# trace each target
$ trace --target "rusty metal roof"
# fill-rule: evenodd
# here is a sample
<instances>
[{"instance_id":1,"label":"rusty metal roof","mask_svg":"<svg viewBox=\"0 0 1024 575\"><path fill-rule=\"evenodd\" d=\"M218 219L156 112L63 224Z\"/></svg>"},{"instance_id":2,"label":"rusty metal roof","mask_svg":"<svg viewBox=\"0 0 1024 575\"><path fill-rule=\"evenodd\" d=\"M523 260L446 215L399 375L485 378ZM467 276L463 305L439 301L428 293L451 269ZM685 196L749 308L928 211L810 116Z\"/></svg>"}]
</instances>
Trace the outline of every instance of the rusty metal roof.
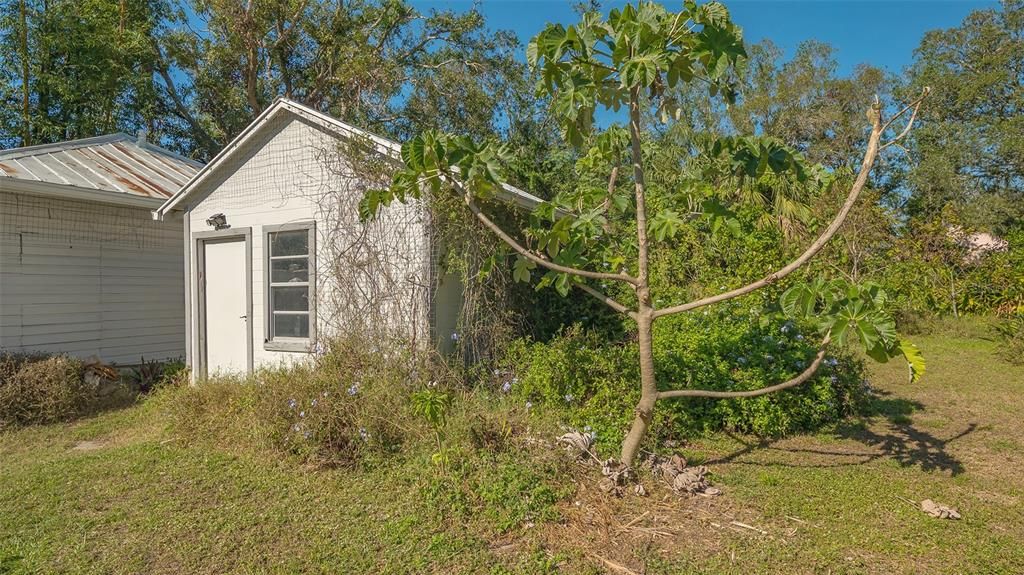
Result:
<instances>
[{"instance_id":1,"label":"rusty metal roof","mask_svg":"<svg viewBox=\"0 0 1024 575\"><path fill-rule=\"evenodd\" d=\"M24 181L74 187L86 190L164 200L172 196L202 168L202 164L123 133L57 143L4 150L0 150L0 176Z\"/></svg>"}]
</instances>

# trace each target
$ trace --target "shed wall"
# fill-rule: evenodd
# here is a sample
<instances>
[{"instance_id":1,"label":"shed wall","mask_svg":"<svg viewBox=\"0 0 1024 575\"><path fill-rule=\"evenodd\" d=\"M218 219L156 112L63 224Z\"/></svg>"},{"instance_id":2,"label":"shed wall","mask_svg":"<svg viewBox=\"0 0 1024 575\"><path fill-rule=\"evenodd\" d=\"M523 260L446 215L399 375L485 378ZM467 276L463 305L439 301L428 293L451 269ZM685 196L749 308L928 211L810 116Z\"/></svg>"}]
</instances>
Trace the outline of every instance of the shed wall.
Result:
<instances>
[{"instance_id":1,"label":"shed wall","mask_svg":"<svg viewBox=\"0 0 1024 575\"><path fill-rule=\"evenodd\" d=\"M161 222L153 221L149 210L5 192L0 193L0 348L16 351L44 351L125 364L139 363L140 359L164 359L184 357L185 348L183 305L184 299L182 235L182 221L180 217Z\"/></svg>"},{"instance_id":2,"label":"shed wall","mask_svg":"<svg viewBox=\"0 0 1024 575\"><path fill-rule=\"evenodd\" d=\"M201 358L198 309L197 235L212 229L205 221L214 214L223 213L232 230L250 229L252 246L252 309L250 314L254 368L306 359L309 351L283 351L266 349L265 227L314 221L316 226L316 332L320 341L349 332L360 333L367 329L386 329L421 338L430 336L430 244L425 210L420 205L397 205L376 222L366 225L358 220L358 204L366 185L345 160L338 135L293 114L277 115L223 165L187 205L190 261L190 358Z\"/></svg>"}]
</instances>

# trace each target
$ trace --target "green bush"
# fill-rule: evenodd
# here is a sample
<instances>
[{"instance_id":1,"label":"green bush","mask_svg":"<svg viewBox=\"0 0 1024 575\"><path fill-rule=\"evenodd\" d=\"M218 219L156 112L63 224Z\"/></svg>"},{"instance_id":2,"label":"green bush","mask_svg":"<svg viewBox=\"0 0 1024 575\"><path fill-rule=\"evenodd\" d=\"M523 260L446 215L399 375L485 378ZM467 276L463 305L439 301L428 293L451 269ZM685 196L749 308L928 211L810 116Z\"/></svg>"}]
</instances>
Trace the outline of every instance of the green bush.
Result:
<instances>
[{"instance_id":1,"label":"green bush","mask_svg":"<svg viewBox=\"0 0 1024 575\"><path fill-rule=\"evenodd\" d=\"M400 353L390 357L368 351L356 341L333 343L329 351L310 363L263 369L247 378L217 378L158 391L156 400L164 403L171 417L172 428L178 433L199 441L214 441L230 447L252 447L286 453L315 465L343 466L366 462L368 458L398 451L410 437L426 436L429 430L411 412L409 396L430 383L430 372L424 364Z\"/></svg>"},{"instance_id":2,"label":"green bush","mask_svg":"<svg viewBox=\"0 0 1024 575\"><path fill-rule=\"evenodd\" d=\"M0 352L0 429L7 426L54 422L72 419L86 411L96 400L97 388L84 382L84 365L80 360L63 356L49 356L42 354L13 354Z\"/></svg>"},{"instance_id":3,"label":"green bush","mask_svg":"<svg viewBox=\"0 0 1024 575\"><path fill-rule=\"evenodd\" d=\"M1024 313L1017 315L994 326L995 331L999 345L997 352L1000 357L1009 362L1018 365L1024 365Z\"/></svg>"},{"instance_id":4,"label":"green bush","mask_svg":"<svg viewBox=\"0 0 1024 575\"><path fill-rule=\"evenodd\" d=\"M511 348L506 359L507 369L498 372L500 388L536 409L556 409L570 426L595 431L599 448L616 449L631 424L640 389L636 344L632 341L609 343L575 325L547 344L521 340ZM798 326L773 320L761 326L761 310L735 303L706 314L683 315L664 318L655 325L655 360L661 389L691 387L718 390L751 390L783 381L801 372L817 351L811 335L802 335ZM822 427L859 410L866 395L861 363L834 349L814 379L790 390L755 398L722 400L700 399L673 399L660 402L650 436L655 440L678 439L724 429L773 437Z\"/></svg>"},{"instance_id":5,"label":"green bush","mask_svg":"<svg viewBox=\"0 0 1024 575\"><path fill-rule=\"evenodd\" d=\"M1007 315L1024 312L1024 230L1013 230L1005 236L1009 246L1006 251L990 253L976 260L966 260L966 250L955 247L943 257L935 256L925 233L911 234L903 238L879 264L880 271L874 279L885 287L899 308L927 315L1003 314ZM945 228L941 227L938 233L945 237ZM938 243L932 237L931 244Z\"/></svg>"}]
</instances>

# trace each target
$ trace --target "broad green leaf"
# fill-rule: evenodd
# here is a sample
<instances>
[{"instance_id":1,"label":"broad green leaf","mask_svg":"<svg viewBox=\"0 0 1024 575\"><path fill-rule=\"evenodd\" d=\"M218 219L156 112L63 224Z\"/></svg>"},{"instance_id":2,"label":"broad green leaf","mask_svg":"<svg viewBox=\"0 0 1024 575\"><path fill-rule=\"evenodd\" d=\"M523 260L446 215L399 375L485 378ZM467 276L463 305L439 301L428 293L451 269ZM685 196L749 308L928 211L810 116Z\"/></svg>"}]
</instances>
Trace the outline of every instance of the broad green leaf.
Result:
<instances>
[{"instance_id":1,"label":"broad green leaf","mask_svg":"<svg viewBox=\"0 0 1024 575\"><path fill-rule=\"evenodd\" d=\"M908 341L900 341L899 347L908 363L909 375L909 379L910 383L915 383L924 375L926 366L925 360L923 355L916 345Z\"/></svg>"},{"instance_id":2,"label":"broad green leaf","mask_svg":"<svg viewBox=\"0 0 1024 575\"><path fill-rule=\"evenodd\" d=\"M423 169L424 163L424 139L420 136L416 136L404 144L401 148L401 156L403 161L408 168L419 171Z\"/></svg>"},{"instance_id":3,"label":"broad green leaf","mask_svg":"<svg viewBox=\"0 0 1024 575\"><path fill-rule=\"evenodd\" d=\"M673 210L662 210L653 217L648 225L649 232L652 233L657 241L664 241L665 239L674 237L684 222L677 212Z\"/></svg>"},{"instance_id":4,"label":"broad green leaf","mask_svg":"<svg viewBox=\"0 0 1024 575\"><path fill-rule=\"evenodd\" d=\"M531 278L531 270L536 268L536 263L520 255L516 257L513 268L513 280L519 282L528 283Z\"/></svg>"},{"instance_id":5,"label":"broad green leaf","mask_svg":"<svg viewBox=\"0 0 1024 575\"><path fill-rule=\"evenodd\" d=\"M799 302L806 287L798 285L790 288L785 291L780 298L780 305L785 315L790 318L798 318Z\"/></svg>"},{"instance_id":6,"label":"broad green leaf","mask_svg":"<svg viewBox=\"0 0 1024 575\"><path fill-rule=\"evenodd\" d=\"M554 287L559 294L564 297L567 296L571 287L570 277L568 274L560 273L554 283Z\"/></svg>"}]
</instances>

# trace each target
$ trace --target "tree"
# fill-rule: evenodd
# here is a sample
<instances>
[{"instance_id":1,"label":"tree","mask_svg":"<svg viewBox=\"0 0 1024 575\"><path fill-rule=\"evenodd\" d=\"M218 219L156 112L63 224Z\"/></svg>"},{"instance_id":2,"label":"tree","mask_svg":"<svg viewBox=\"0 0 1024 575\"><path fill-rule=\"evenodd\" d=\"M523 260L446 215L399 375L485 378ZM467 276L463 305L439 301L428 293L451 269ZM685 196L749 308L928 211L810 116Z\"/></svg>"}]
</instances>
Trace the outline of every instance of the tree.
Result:
<instances>
[{"instance_id":1,"label":"tree","mask_svg":"<svg viewBox=\"0 0 1024 575\"><path fill-rule=\"evenodd\" d=\"M985 9L972 12L959 27L927 32L915 53L916 58L902 92L911 94L925 86L932 86L937 97L922 114L920 127L907 142L915 160L906 166L905 185L909 192L907 209L910 215L928 220L938 218L948 203L960 210L967 226L1004 232L1024 217L1024 60L1024 3L1020 0L1003 0L1002 9Z\"/></svg>"},{"instance_id":2,"label":"tree","mask_svg":"<svg viewBox=\"0 0 1024 575\"><path fill-rule=\"evenodd\" d=\"M866 65L857 66L850 78L837 77L836 72L838 66L832 46L818 41L805 41L799 45L792 59L780 63L781 51L768 40L751 47L742 85L743 99L725 112L738 133L756 133L777 137L799 150L811 161L820 162L833 168L844 167L855 169L860 159L859 151L864 147L863 102L876 94L884 95L887 87L882 70Z\"/></svg>"},{"instance_id":3,"label":"tree","mask_svg":"<svg viewBox=\"0 0 1024 575\"><path fill-rule=\"evenodd\" d=\"M39 144L104 134L119 130L130 132L154 126L156 94L152 84L153 55L148 41L170 10L163 0L149 0L136 2L100 0L1 0L0 6L0 98L5 108L0 114L0 145L9 146Z\"/></svg>"},{"instance_id":4,"label":"tree","mask_svg":"<svg viewBox=\"0 0 1024 575\"><path fill-rule=\"evenodd\" d=\"M620 457L625 466L632 466L658 401L685 397L730 398L759 396L797 386L809 379L821 364L831 341L843 345L854 337L879 362L901 353L908 358L914 378L923 371L923 362L915 347L899 340L893 320L884 310L885 294L879 287L822 279L795 285L779 301L786 315L811 323L821 334L821 347L808 366L793 379L748 392L660 388L655 376L652 325L659 319L743 296L783 280L809 262L837 232L861 194L879 152L905 137L927 92L887 120L882 118L882 106L876 102L867 112L870 129L859 171L834 219L798 257L754 282L681 304L658 307L652 297L649 268L652 249L685 226L704 226L713 231L734 228L733 208L741 206L749 188L827 184L828 174L819 166L808 166L802 156L775 139L763 137L721 137L704 149L703 165L727 177L697 181L684 177L659 183L662 188L676 191L649 205L645 140L650 134L641 117L648 112L669 122L678 112L670 91L682 83L699 83L728 103L735 101L735 71L746 56L739 29L732 23L724 6L716 2L700 5L688 0L681 12L671 13L658 4L644 2L611 11L607 19L590 12L575 26L550 25L529 44L526 57L540 72L539 92L550 97L567 141L582 148L581 157L609 169L607 187L570 202L546 202L533 212L534 224L519 239L502 230L484 211L484 203L503 185L502 162L508 153L502 144L428 131L407 142L402 149L403 168L397 171L389 188L366 193L362 206L365 217L371 217L385 204L449 192L459 195L476 218L516 253L514 277L528 282L534 269L545 268L539 285L551 285L564 294L575 287L636 322L639 353L641 395L632 426L623 442ZM627 111L629 125L598 132L593 128L596 108ZM626 284L633 298L625 303L606 294L601 284ZM905 128L887 143L881 140L893 123L909 115ZM636 231L628 241L612 232L626 226ZM628 196L619 193L625 179L632 193ZM680 166L693 159L680 157Z\"/></svg>"},{"instance_id":5,"label":"tree","mask_svg":"<svg viewBox=\"0 0 1024 575\"><path fill-rule=\"evenodd\" d=\"M510 120L519 115L526 86L524 68L511 55L518 42L511 33L488 31L480 11L433 11L425 15L403 0L358 0L351 2L331 2L324 0L270 0L242 2L235 0L191 0L187 5L192 18L180 16L175 26L151 41L158 58L155 82L168 120L165 129L181 148L195 156L209 158L278 97L286 97L354 124L404 139L413 134L412 126L461 131L480 137L494 133L502 118Z\"/></svg>"}]
</instances>

